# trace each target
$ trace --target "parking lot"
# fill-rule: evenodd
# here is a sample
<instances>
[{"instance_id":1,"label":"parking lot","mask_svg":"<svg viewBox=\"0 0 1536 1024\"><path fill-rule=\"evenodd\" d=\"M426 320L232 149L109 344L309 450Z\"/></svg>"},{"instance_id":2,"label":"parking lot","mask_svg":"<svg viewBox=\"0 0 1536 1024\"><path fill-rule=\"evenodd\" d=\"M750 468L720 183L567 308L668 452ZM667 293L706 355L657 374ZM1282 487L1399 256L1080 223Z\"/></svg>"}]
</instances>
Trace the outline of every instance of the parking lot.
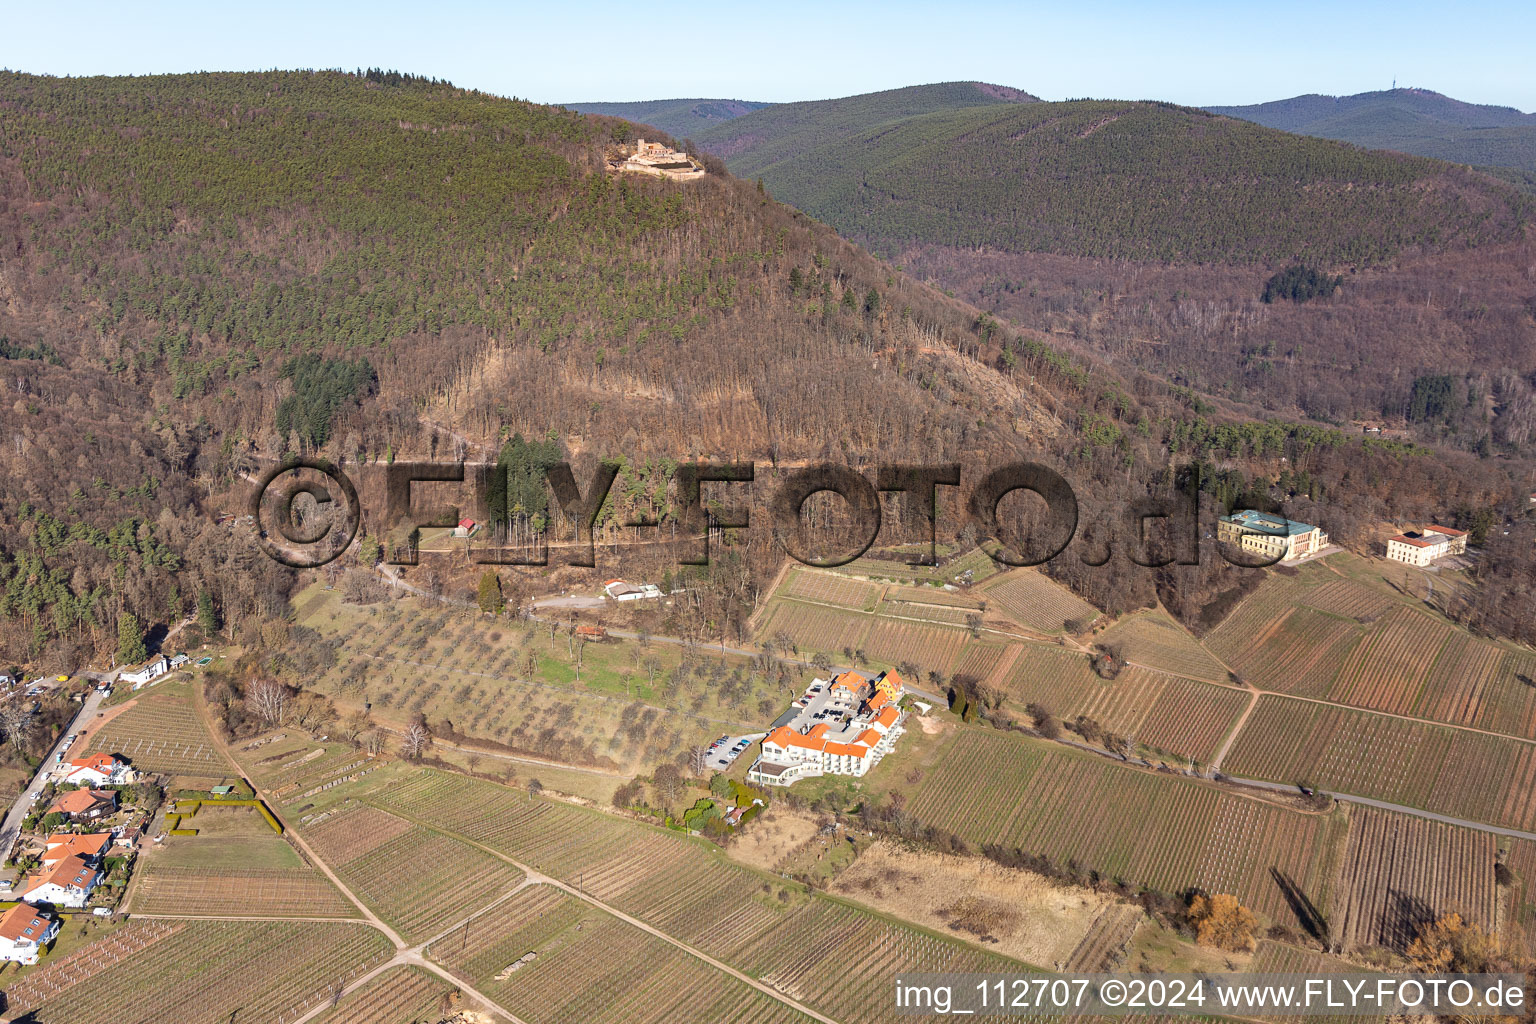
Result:
<instances>
[{"instance_id":1,"label":"parking lot","mask_svg":"<svg viewBox=\"0 0 1536 1024\"><path fill-rule=\"evenodd\" d=\"M774 723L772 727L787 726L797 732L804 733L817 724L827 724L832 732L839 731L854 714L855 706L840 710L831 707L831 694L830 683L822 684L813 683Z\"/></svg>"},{"instance_id":2,"label":"parking lot","mask_svg":"<svg viewBox=\"0 0 1536 1024\"><path fill-rule=\"evenodd\" d=\"M749 735L720 737L710 746L707 757L708 767L715 770L727 770L737 758L754 743L762 739L767 733L754 733Z\"/></svg>"}]
</instances>

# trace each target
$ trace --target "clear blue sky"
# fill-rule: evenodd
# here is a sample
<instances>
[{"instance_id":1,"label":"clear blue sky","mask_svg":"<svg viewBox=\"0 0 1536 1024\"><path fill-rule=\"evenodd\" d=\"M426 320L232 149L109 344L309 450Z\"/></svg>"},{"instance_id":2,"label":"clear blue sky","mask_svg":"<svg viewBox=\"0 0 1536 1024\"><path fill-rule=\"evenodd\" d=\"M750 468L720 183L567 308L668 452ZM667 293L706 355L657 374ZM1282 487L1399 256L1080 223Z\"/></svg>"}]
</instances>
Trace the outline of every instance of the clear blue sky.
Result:
<instances>
[{"instance_id":1,"label":"clear blue sky","mask_svg":"<svg viewBox=\"0 0 1536 1024\"><path fill-rule=\"evenodd\" d=\"M1344 94L1399 85L1428 87L1468 101L1536 109L1536 73L1532 67L1536 3L1449 4L1410 2L1148 3L1057 0L1051 3L868 3L548 2L538 4L324 3L267 2L115 3L12 3L0 43L0 65L31 72L72 75L379 65L449 78L461 85L550 103L692 96L784 100L822 98L935 81L975 79L1015 86L1049 99L1075 97L1154 98L1194 105L1258 102L1308 92Z\"/></svg>"}]
</instances>

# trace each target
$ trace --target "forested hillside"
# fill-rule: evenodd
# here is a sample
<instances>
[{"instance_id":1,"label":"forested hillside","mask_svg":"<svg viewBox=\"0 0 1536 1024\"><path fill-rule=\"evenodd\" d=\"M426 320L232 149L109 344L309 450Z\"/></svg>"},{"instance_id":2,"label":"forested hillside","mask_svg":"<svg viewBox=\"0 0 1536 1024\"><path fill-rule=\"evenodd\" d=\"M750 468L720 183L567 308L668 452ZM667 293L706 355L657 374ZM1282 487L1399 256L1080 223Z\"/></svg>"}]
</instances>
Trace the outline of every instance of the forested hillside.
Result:
<instances>
[{"instance_id":1,"label":"forested hillside","mask_svg":"<svg viewBox=\"0 0 1536 1024\"><path fill-rule=\"evenodd\" d=\"M843 100L822 104L819 131L758 143L751 126L780 107L739 119L697 140L741 175L760 176L772 193L885 252L913 243L1105 258L1193 262L1258 262L1291 259L1380 263L1406 252L1451 248L1516 238L1530 218L1530 203L1506 186L1444 164L1299 137L1167 104L1093 101L1019 104L950 110L852 127L841 115Z\"/></svg>"},{"instance_id":2,"label":"forested hillside","mask_svg":"<svg viewBox=\"0 0 1536 1024\"><path fill-rule=\"evenodd\" d=\"M1489 453L1521 451L1536 438L1536 351L1530 344L1536 295L1530 272L1533 201L1512 187L1464 167L1282 133L1238 120L1165 104L1091 101L978 106L897 117L871 97L796 106L794 123L780 134L753 131L789 108L769 108L721 126L699 138L739 173L760 175L771 192L1004 320L1051 331L1065 345L1278 414L1311 416L1334 423L1381 419L1420 438ZM1416 380L1453 377L1457 399L1432 415L1415 414L1411 399ZM1267 283L1291 270L1335 283L1306 303L1276 296ZM1441 97L1413 95L1448 123L1493 115ZM1323 96L1274 113L1309 118Z\"/></svg>"},{"instance_id":3,"label":"forested hillside","mask_svg":"<svg viewBox=\"0 0 1536 1024\"><path fill-rule=\"evenodd\" d=\"M800 158L824 145L839 143L883 125L930 113L978 107L1038 102L1038 98L1015 88L977 82L955 82L917 86L835 99L774 105L695 135L694 140L706 150L727 160L733 172L742 177L760 177L778 162Z\"/></svg>"},{"instance_id":4,"label":"forested hillside","mask_svg":"<svg viewBox=\"0 0 1536 1024\"><path fill-rule=\"evenodd\" d=\"M625 102L585 102L564 104L567 108L579 112L617 117L633 122L656 127L680 140L769 105L765 102L724 99L668 99L664 100Z\"/></svg>"},{"instance_id":5,"label":"forested hillside","mask_svg":"<svg viewBox=\"0 0 1536 1024\"><path fill-rule=\"evenodd\" d=\"M93 650L112 650L122 614L146 623L174 621L208 592L234 627L282 608L289 580L243 536L213 523L215 512L239 509L240 475L284 454L311 450L346 463L464 452L444 421L492 446L513 433L562 436L572 454L678 458L818 451L834 443L887 458L982 449L1029 429L1044 441L1069 429L1047 404L1079 405L1050 388L1056 377L1082 388L1090 375L1042 346L977 321L974 310L893 273L819 225L725 176L687 186L611 175L604 158L633 125L489 96L410 76L300 72L63 80L7 72L0 79L0 375L13 400L0 474L1 658L22 662L53 652L73 669ZM982 368L959 351L996 354L1001 345L1035 371L1035 384Z\"/></svg>"},{"instance_id":6,"label":"forested hillside","mask_svg":"<svg viewBox=\"0 0 1536 1024\"><path fill-rule=\"evenodd\" d=\"M204 606L234 631L281 612L293 578L257 552L249 535L213 522L218 511L239 511L244 476L288 453L315 452L347 465L492 450L513 436L552 439L579 463L612 456L661 489L660 512L671 467L693 456L966 463L972 472L1029 454L1069 470L1083 500L1103 503L1164 486L1170 464L1204 460L1208 503L1271 485L1280 454L1290 468L1277 489L1345 526L1350 504L1408 492L1449 516L1475 514L1519 486L1509 472L1295 422L1243 423L1152 376L1120 373L914 281L745 182L717 174L687 185L611 174L604 158L635 131L630 123L512 101L396 74L274 73L61 80L4 72L0 84L0 381L12 398L0 469L0 659L74 668L119 648L120 626L171 622ZM1220 569L1152 573L1120 555L1101 570L1060 570L1102 605L1166 600L1177 609L1196 608L1200 593L1236 584ZM757 530L743 561L747 579L775 568L779 554L767 530ZM742 580L708 580L722 588L718 610L742 595Z\"/></svg>"},{"instance_id":7,"label":"forested hillside","mask_svg":"<svg viewBox=\"0 0 1536 1024\"><path fill-rule=\"evenodd\" d=\"M1536 174L1536 116L1513 108L1465 103L1429 90L1404 88L1346 96L1306 95L1261 104L1207 107L1209 111L1294 133L1346 141L1370 148L1389 149L1474 166L1515 169L1526 174Z\"/></svg>"}]
</instances>

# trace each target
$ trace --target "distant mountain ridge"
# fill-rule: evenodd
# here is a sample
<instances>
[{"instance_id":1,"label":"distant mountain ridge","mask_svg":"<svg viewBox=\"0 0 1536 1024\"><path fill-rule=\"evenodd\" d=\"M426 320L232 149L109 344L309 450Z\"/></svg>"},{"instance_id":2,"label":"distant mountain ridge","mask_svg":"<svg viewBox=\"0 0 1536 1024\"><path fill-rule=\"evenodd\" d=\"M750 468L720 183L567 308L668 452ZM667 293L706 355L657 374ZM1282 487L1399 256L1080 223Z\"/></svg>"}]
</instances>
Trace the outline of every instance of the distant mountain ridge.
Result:
<instances>
[{"instance_id":1,"label":"distant mountain ridge","mask_svg":"<svg viewBox=\"0 0 1536 1024\"><path fill-rule=\"evenodd\" d=\"M1371 148L1388 149L1481 167L1510 168L1536 175L1536 115L1509 107L1467 103L1430 90L1403 88L1344 96L1309 94L1255 105L1205 107L1209 111L1293 133L1344 141Z\"/></svg>"},{"instance_id":2,"label":"distant mountain ridge","mask_svg":"<svg viewBox=\"0 0 1536 1024\"><path fill-rule=\"evenodd\" d=\"M1016 90L1001 92L973 83L949 83L831 100L766 107L693 136L696 144L723 160L735 175L762 179L773 194L890 255L914 245L1158 261L1262 263L1298 259L1375 263L1405 252L1460 247L1516 237L1531 211L1515 191L1446 163L1297 136L1206 111L1157 102L1091 101L1044 102Z\"/></svg>"},{"instance_id":3,"label":"distant mountain ridge","mask_svg":"<svg viewBox=\"0 0 1536 1024\"><path fill-rule=\"evenodd\" d=\"M693 136L697 143L726 161L738 176L755 177L771 165L796 158L821 145L833 143L857 133L922 115L980 107L1038 103L1039 98L1020 89L988 83L969 81L921 85L833 99L771 105Z\"/></svg>"},{"instance_id":4,"label":"distant mountain ridge","mask_svg":"<svg viewBox=\"0 0 1536 1024\"><path fill-rule=\"evenodd\" d=\"M767 102L732 99L679 98L646 101L565 103L566 108L581 113L611 116L656 127L680 140L689 137L714 125L734 119L771 105Z\"/></svg>"}]
</instances>

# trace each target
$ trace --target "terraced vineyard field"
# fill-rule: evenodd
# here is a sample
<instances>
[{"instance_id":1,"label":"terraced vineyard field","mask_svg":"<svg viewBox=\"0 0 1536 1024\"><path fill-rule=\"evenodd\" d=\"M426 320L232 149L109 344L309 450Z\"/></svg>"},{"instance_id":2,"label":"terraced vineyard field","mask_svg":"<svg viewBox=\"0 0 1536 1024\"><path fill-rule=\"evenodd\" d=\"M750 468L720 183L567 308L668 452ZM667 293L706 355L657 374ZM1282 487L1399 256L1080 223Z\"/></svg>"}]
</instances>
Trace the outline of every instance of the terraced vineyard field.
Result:
<instances>
[{"instance_id":1,"label":"terraced vineyard field","mask_svg":"<svg viewBox=\"0 0 1536 1024\"><path fill-rule=\"evenodd\" d=\"M1033 702L1041 702L1060 717L1072 717L1069 708L1088 703L1094 696L1113 684L1094 673L1087 654L1057 647L1038 644L1022 645L1001 682L1009 698L1021 705Z\"/></svg>"},{"instance_id":2,"label":"terraced vineyard field","mask_svg":"<svg viewBox=\"0 0 1536 1024\"><path fill-rule=\"evenodd\" d=\"M1326 790L1363 796L1430 810L1450 816L1527 830L1536 826L1536 744L1329 705L1265 696L1248 720L1222 766L1232 774L1289 783L1307 781Z\"/></svg>"},{"instance_id":3,"label":"terraced vineyard field","mask_svg":"<svg viewBox=\"0 0 1536 1024\"><path fill-rule=\"evenodd\" d=\"M950 673L970 635L965 630L878 617L871 628L863 646L868 658L874 662L894 666L909 661L918 666L920 675L932 670Z\"/></svg>"},{"instance_id":4,"label":"terraced vineyard field","mask_svg":"<svg viewBox=\"0 0 1536 1024\"><path fill-rule=\"evenodd\" d=\"M1253 973L1290 974L1317 976L1342 973L1359 973L1361 968L1350 961L1310 949L1275 941L1263 940L1258 943L1248 970ZM1389 1019L1384 1017L1309 1014L1307 1018L1308 1024L1373 1024ZM1290 1017L1274 1016L1265 1019L1281 1024L1287 1024L1296 1018Z\"/></svg>"},{"instance_id":5,"label":"terraced vineyard field","mask_svg":"<svg viewBox=\"0 0 1536 1024\"><path fill-rule=\"evenodd\" d=\"M1141 744L1152 749L1206 763L1211 760L1251 699L1249 695L1238 689L1208 684L1133 668L1122 673L1116 681L1150 695L1151 703L1140 721L1133 721L1125 734Z\"/></svg>"},{"instance_id":6,"label":"terraced vineyard field","mask_svg":"<svg viewBox=\"0 0 1536 1024\"><path fill-rule=\"evenodd\" d=\"M1232 893L1263 914L1293 926L1299 923L1271 871L1281 872L1318 902L1326 896L1343 826L1337 816L1300 813L1180 777L1134 770L1056 747L973 730L961 730L911 793L907 808L922 822L959 834L976 845L991 843L1044 855L1061 864L1073 860L1104 875L1177 892L1192 885Z\"/></svg>"},{"instance_id":7,"label":"terraced vineyard field","mask_svg":"<svg viewBox=\"0 0 1536 1024\"><path fill-rule=\"evenodd\" d=\"M838 571L854 576L867 577L880 581L892 581L912 583L924 583L934 580L947 582L953 574L947 568L909 563L866 555L862 556L843 566L838 567Z\"/></svg>"},{"instance_id":8,"label":"terraced vineyard field","mask_svg":"<svg viewBox=\"0 0 1536 1024\"><path fill-rule=\"evenodd\" d=\"M1065 587L1051 580L1035 569L1015 569L980 588L989 602L989 610L1001 612L1024 626L1046 633L1062 632L1066 621L1076 619L1086 623L1098 618L1098 611Z\"/></svg>"},{"instance_id":9,"label":"terraced vineyard field","mask_svg":"<svg viewBox=\"0 0 1536 1024\"><path fill-rule=\"evenodd\" d=\"M272 916L353 918L359 916L357 910L320 872L306 868L180 867L159 867L147 858L135 881L131 908L134 913L197 916Z\"/></svg>"},{"instance_id":10,"label":"terraced vineyard field","mask_svg":"<svg viewBox=\"0 0 1536 1024\"><path fill-rule=\"evenodd\" d=\"M414 965L389 968L363 987L343 998L335 1008L317 1018L315 1024L401 1024L408 1021L424 1021L438 1019L433 1015L442 1013L444 999L454 990L452 984Z\"/></svg>"},{"instance_id":11,"label":"terraced vineyard field","mask_svg":"<svg viewBox=\"0 0 1536 1024\"><path fill-rule=\"evenodd\" d=\"M430 947L427 955L473 980L475 987L530 1024L561 1024L569 1020L603 1024L666 1024L680 1020L704 1020L735 1024L798 1024L811 1018L676 947L551 886L535 884L473 919L461 934L449 936Z\"/></svg>"},{"instance_id":12,"label":"terraced vineyard field","mask_svg":"<svg viewBox=\"0 0 1536 1024\"><path fill-rule=\"evenodd\" d=\"M1206 646L1231 666L1245 682L1260 689L1452 724L1459 724L1525 738L1536 738L1536 655L1470 635L1403 602L1385 590L1354 579L1332 577L1321 567L1309 564L1298 577L1272 575L1205 639Z\"/></svg>"},{"instance_id":13,"label":"terraced vineyard field","mask_svg":"<svg viewBox=\"0 0 1536 1024\"><path fill-rule=\"evenodd\" d=\"M1003 567L979 548L975 548L944 566L944 570L949 573L951 578L960 577L969 571L971 583L980 583L1001 571Z\"/></svg>"},{"instance_id":14,"label":"terraced vineyard field","mask_svg":"<svg viewBox=\"0 0 1536 1024\"><path fill-rule=\"evenodd\" d=\"M1113 904L1104 908L1072 953L1067 965L1069 970L1077 972L1105 972L1113 970L1123 963L1125 953L1137 929L1145 918L1141 908L1132 904Z\"/></svg>"},{"instance_id":15,"label":"terraced vineyard field","mask_svg":"<svg viewBox=\"0 0 1536 1024\"><path fill-rule=\"evenodd\" d=\"M315 922L188 922L136 921L6 987L7 1012L41 1024L120 1024L131 1021L189 1020L211 1021L290 1021L327 1002L332 984L357 978L392 955L392 948L379 931L360 924Z\"/></svg>"},{"instance_id":16,"label":"terraced vineyard field","mask_svg":"<svg viewBox=\"0 0 1536 1024\"><path fill-rule=\"evenodd\" d=\"M872 621L872 616L854 612L840 612L827 608L777 598L775 605L756 630L759 642L773 638L783 631L799 649L809 651L841 652L845 648L863 649Z\"/></svg>"},{"instance_id":17,"label":"terraced vineyard field","mask_svg":"<svg viewBox=\"0 0 1536 1024\"><path fill-rule=\"evenodd\" d=\"M1417 703L1427 675L1453 632L1451 627L1410 609L1402 608L1390 614L1357 646L1345 663L1329 693L1330 700L1353 706L1404 714Z\"/></svg>"},{"instance_id":18,"label":"terraced vineyard field","mask_svg":"<svg viewBox=\"0 0 1536 1024\"><path fill-rule=\"evenodd\" d=\"M796 568L791 570L785 590L789 596L803 598L807 600L837 605L851 609L869 611L873 609L883 589L882 585L807 568Z\"/></svg>"},{"instance_id":19,"label":"terraced vineyard field","mask_svg":"<svg viewBox=\"0 0 1536 1024\"><path fill-rule=\"evenodd\" d=\"M1507 864L1514 876L1514 884L1510 887L1501 931L1508 948L1536 950L1536 842L1518 839L1506 840L1508 845Z\"/></svg>"},{"instance_id":20,"label":"terraced vineyard field","mask_svg":"<svg viewBox=\"0 0 1536 1024\"><path fill-rule=\"evenodd\" d=\"M1100 640L1103 644L1118 644L1128 661L1175 675L1211 682L1228 682L1228 672L1191 634L1161 611L1140 613L1127 618L1105 631Z\"/></svg>"},{"instance_id":21,"label":"terraced vineyard field","mask_svg":"<svg viewBox=\"0 0 1536 1024\"><path fill-rule=\"evenodd\" d=\"M1302 592L1302 600L1312 608L1361 622L1371 622L1385 614L1400 603L1397 598L1384 591L1348 578L1332 578Z\"/></svg>"},{"instance_id":22,"label":"terraced vineyard field","mask_svg":"<svg viewBox=\"0 0 1536 1024\"><path fill-rule=\"evenodd\" d=\"M1514 650L1458 632L1451 637L1428 675L1423 695L1412 711L1416 716L1477 727L1527 738L1536 738L1536 661L1536 654Z\"/></svg>"},{"instance_id":23,"label":"terraced vineyard field","mask_svg":"<svg viewBox=\"0 0 1536 1024\"><path fill-rule=\"evenodd\" d=\"M378 759L369 757L345 744L318 744L303 742L294 749L287 750L280 754L267 754L257 757L242 751L237 752L264 789L285 804L295 803L345 779L359 777L380 764Z\"/></svg>"},{"instance_id":24,"label":"terraced vineyard field","mask_svg":"<svg viewBox=\"0 0 1536 1024\"><path fill-rule=\"evenodd\" d=\"M879 609L880 615L903 619L918 619L937 624L951 626L965 626L971 616L980 616L979 612L964 607L893 600L883 600Z\"/></svg>"},{"instance_id":25,"label":"terraced vineyard field","mask_svg":"<svg viewBox=\"0 0 1536 1024\"><path fill-rule=\"evenodd\" d=\"M918 583L949 583L969 572L971 582L978 583L997 573L1001 567L978 547L940 566L914 565L906 562L870 556L861 557L837 570L855 576L866 576L884 580ZM926 552L913 548L911 557L926 556Z\"/></svg>"},{"instance_id":26,"label":"terraced vineyard field","mask_svg":"<svg viewBox=\"0 0 1536 1024\"><path fill-rule=\"evenodd\" d=\"M431 772L387 789L375 799L414 817L439 823L550 875L571 882L613 906L719 957L730 957L750 936L783 913L783 908L761 889L761 880L747 869L725 861L701 844L583 810L546 801L530 801L507 789ZM458 815L450 810L460 799L474 810Z\"/></svg>"},{"instance_id":27,"label":"terraced vineyard field","mask_svg":"<svg viewBox=\"0 0 1536 1024\"><path fill-rule=\"evenodd\" d=\"M826 899L725 860L705 844L581 808L533 799L490 783L426 770L389 786L370 798L454 829L562 880L734 967L765 980L817 1010L851 1024L896 1020L890 1010L889 979L894 970L1017 970L1017 964L947 938Z\"/></svg>"},{"instance_id":28,"label":"terraced vineyard field","mask_svg":"<svg viewBox=\"0 0 1536 1024\"><path fill-rule=\"evenodd\" d=\"M908 603L915 603L946 606L971 610L978 610L984 603L984 599L974 595L967 590L946 590L940 587L894 587L887 590L884 600Z\"/></svg>"},{"instance_id":29,"label":"terraced vineyard field","mask_svg":"<svg viewBox=\"0 0 1536 1024\"><path fill-rule=\"evenodd\" d=\"M1250 700L1249 694L1239 689L1186 679L1134 666L1121 672L1115 680L1104 680L1092 671L1084 654L1027 644L1016 659L1004 685L1011 699L1020 704L1041 703L1064 721L1083 715L1120 734L1158 751L1203 762L1210 760Z\"/></svg>"},{"instance_id":30,"label":"terraced vineyard field","mask_svg":"<svg viewBox=\"0 0 1536 1024\"><path fill-rule=\"evenodd\" d=\"M85 753L105 752L119 755L130 761L138 770L204 778L226 778L236 771L218 750L187 698L168 694L151 694L133 699L134 703L90 737Z\"/></svg>"},{"instance_id":31,"label":"terraced vineyard field","mask_svg":"<svg viewBox=\"0 0 1536 1024\"><path fill-rule=\"evenodd\" d=\"M1349 841L1331 918L1332 937L1349 948L1377 945L1403 950L1415 938L1420 926L1448 913L1458 913L1486 930L1495 927L1497 896L1494 877L1495 837L1487 833L1365 807L1352 808Z\"/></svg>"},{"instance_id":32,"label":"terraced vineyard field","mask_svg":"<svg viewBox=\"0 0 1536 1024\"><path fill-rule=\"evenodd\" d=\"M425 940L472 909L487 904L519 883L522 874L511 865L461 841L373 809L346 811L304 831L307 839L358 898L411 942Z\"/></svg>"},{"instance_id":33,"label":"terraced vineyard field","mask_svg":"<svg viewBox=\"0 0 1536 1024\"><path fill-rule=\"evenodd\" d=\"M845 648L865 651L868 661L894 667L907 660L914 661L922 671L935 670L949 673L957 662L970 634L964 628L834 609L783 599L775 599L775 603L758 628L757 639L761 642L785 633L799 651L823 651L840 658Z\"/></svg>"},{"instance_id":34,"label":"terraced vineyard field","mask_svg":"<svg viewBox=\"0 0 1536 1024\"><path fill-rule=\"evenodd\" d=\"M891 921L844 904L820 898L807 901L772 928L760 932L739 957L739 968L834 1019L849 1024L900 1024L913 1018L897 1014L891 1004L891 980L898 972L1000 972L1020 970L1019 963L936 935Z\"/></svg>"},{"instance_id":35,"label":"terraced vineyard field","mask_svg":"<svg viewBox=\"0 0 1536 1024\"><path fill-rule=\"evenodd\" d=\"M1245 599L1203 638L1204 645L1222 661L1237 668L1245 652L1257 646L1261 639L1297 602L1305 587L1295 578L1269 574L1254 592Z\"/></svg>"},{"instance_id":36,"label":"terraced vineyard field","mask_svg":"<svg viewBox=\"0 0 1536 1024\"><path fill-rule=\"evenodd\" d=\"M1229 662L1243 681L1258 688L1303 696L1322 698L1328 694L1337 676L1362 638L1361 627L1349 620L1301 606L1286 609L1247 645L1239 650Z\"/></svg>"},{"instance_id":37,"label":"terraced vineyard field","mask_svg":"<svg viewBox=\"0 0 1536 1024\"><path fill-rule=\"evenodd\" d=\"M1025 651L1024 645L1004 645L972 642L966 646L955 668L955 675L964 675L994 685L1001 685L1014 659Z\"/></svg>"}]
</instances>

